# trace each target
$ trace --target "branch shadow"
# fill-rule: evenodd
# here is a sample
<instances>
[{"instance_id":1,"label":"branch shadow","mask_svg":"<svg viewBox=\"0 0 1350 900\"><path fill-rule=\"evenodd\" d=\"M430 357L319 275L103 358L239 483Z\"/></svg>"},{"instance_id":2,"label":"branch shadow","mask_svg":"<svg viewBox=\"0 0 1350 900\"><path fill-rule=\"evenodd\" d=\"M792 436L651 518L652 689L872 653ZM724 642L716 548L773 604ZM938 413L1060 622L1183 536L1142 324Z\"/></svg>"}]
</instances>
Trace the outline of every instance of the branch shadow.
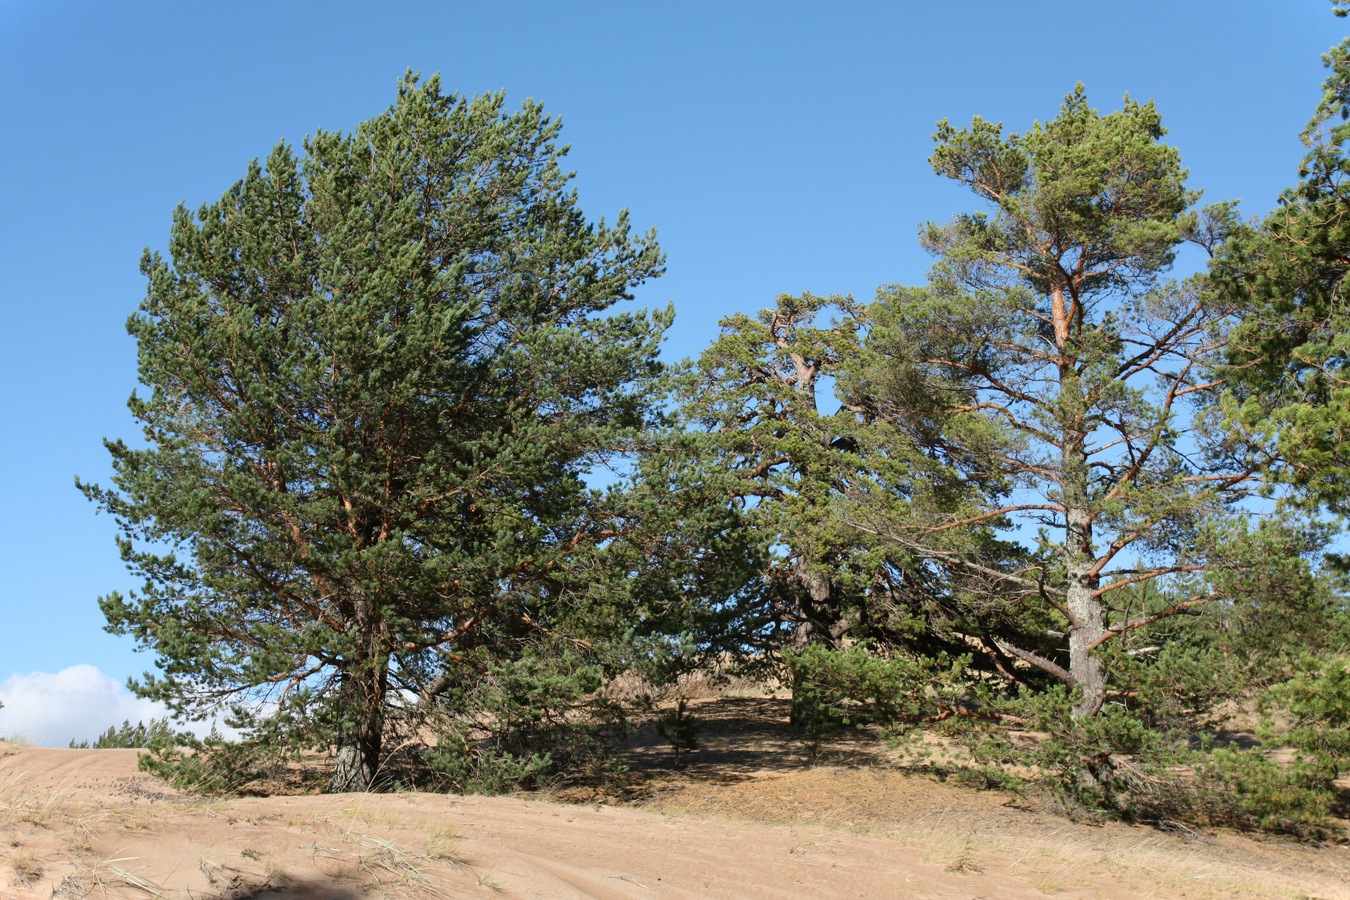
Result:
<instances>
[{"instance_id":1,"label":"branch shadow","mask_svg":"<svg viewBox=\"0 0 1350 900\"><path fill-rule=\"evenodd\" d=\"M696 720L697 749L676 757L670 745L652 726L644 727L621 754L632 778L638 781L674 774L686 779L724 783L744 780L768 772L777 773L800 770L814 765L859 766L876 764L885 752L885 745L868 731L844 728L812 757L802 728L789 722L790 700L777 698L732 698L690 702L689 710Z\"/></svg>"},{"instance_id":2,"label":"branch shadow","mask_svg":"<svg viewBox=\"0 0 1350 900\"><path fill-rule=\"evenodd\" d=\"M287 876L282 884L266 884L255 888L237 889L207 896L203 900L361 900L369 894L329 879L304 879Z\"/></svg>"}]
</instances>

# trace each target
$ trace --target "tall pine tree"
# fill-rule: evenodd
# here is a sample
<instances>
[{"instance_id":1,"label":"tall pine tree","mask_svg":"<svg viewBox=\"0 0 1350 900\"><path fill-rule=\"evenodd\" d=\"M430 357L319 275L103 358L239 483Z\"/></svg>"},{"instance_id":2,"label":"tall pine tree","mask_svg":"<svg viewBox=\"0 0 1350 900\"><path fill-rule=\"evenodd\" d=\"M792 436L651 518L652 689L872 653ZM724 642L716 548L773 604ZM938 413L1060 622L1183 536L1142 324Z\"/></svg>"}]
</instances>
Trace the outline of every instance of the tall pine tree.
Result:
<instances>
[{"instance_id":1,"label":"tall pine tree","mask_svg":"<svg viewBox=\"0 0 1350 900\"><path fill-rule=\"evenodd\" d=\"M302 729L305 742L336 749L333 790L365 790L376 784L390 710L434 702L451 684L446 671L481 670L530 635L563 630L585 595L573 576L612 534L612 521L584 480L591 466L630 447L654 413L657 349L671 313L607 312L664 265L653 235L633 236L623 213L613 226L586 220L562 164L557 124L534 102L507 113L501 94L464 99L407 75L391 108L348 133L322 131L305 141L301 157L282 144L215 203L174 212L168 260L147 252L142 263L149 293L127 327L138 343L140 392L129 403L145 434L143 448L112 440L113 487L81 486L119 525L121 555L145 585L135 593L101 598L110 628L153 650L162 675L148 675L133 688L186 716L231 703L258 729Z\"/></svg>"},{"instance_id":2,"label":"tall pine tree","mask_svg":"<svg viewBox=\"0 0 1350 900\"><path fill-rule=\"evenodd\" d=\"M1162 281L1187 238L1213 248L1229 228L1226 206L1197 216L1177 151L1160 141L1165 132L1155 107L1127 99L1122 109L1103 116L1089 106L1081 86L1067 97L1057 118L1016 135L978 117L964 130L941 122L931 163L936 172L969 188L988 208L924 229L923 242L938 259L928 287L884 290L872 315L870 373L853 381L860 400L899 422L940 420L941 452L966 477L995 488L982 505L897 520L865 494L854 513L860 523L907 549L975 575L971 605L1038 609L1039 632L994 637L1008 664L1029 665L1075 690L1077 716L1093 716L1107 699L1109 675L1102 658L1116 638L1208 602L1218 596L1203 574L1224 562L1223 532L1214 522L1257 485L1258 466L1241 447L1227 443L1209 411L1223 385L1212 374L1228 318L1197 285ZM987 543L963 546L968 529L987 527L1037 542L1034 558L991 563ZM1141 593L1132 587L1147 582L1170 585L1166 592Z\"/></svg>"},{"instance_id":3,"label":"tall pine tree","mask_svg":"<svg viewBox=\"0 0 1350 900\"><path fill-rule=\"evenodd\" d=\"M1299 169L1299 182L1283 194L1278 207L1258 226L1240 230L1211 264L1211 277L1243 315L1228 347L1228 378L1242 390L1241 404L1234 407L1232 418L1247 438L1271 447L1274 470L1307 498L1343 513L1350 509L1350 378L1350 317L1346 310L1346 293L1350 286L1350 101L1350 42L1348 38L1323 56L1329 72L1321 101L1301 137L1308 150ZM1347 4L1337 3L1336 15L1346 16Z\"/></svg>"}]
</instances>

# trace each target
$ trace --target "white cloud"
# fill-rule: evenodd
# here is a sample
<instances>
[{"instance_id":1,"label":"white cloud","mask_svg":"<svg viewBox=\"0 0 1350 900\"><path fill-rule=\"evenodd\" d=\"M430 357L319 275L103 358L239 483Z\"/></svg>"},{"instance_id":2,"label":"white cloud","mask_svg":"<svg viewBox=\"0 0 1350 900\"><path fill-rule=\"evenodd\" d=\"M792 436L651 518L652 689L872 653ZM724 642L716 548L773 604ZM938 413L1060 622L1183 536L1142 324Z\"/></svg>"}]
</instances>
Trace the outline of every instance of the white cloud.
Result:
<instances>
[{"instance_id":1,"label":"white cloud","mask_svg":"<svg viewBox=\"0 0 1350 900\"><path fill-rule=\"evenodd\" d=\"M125 687L93 666L81 664L67 668L57 673L38 672L12 675L0 684L0 736L19 738L44 746L66 747L72 739L92 741L111 726L120 726L123 721L138 722L167 716L164 704L135 697Z\"/></svg>"}]
</instances>

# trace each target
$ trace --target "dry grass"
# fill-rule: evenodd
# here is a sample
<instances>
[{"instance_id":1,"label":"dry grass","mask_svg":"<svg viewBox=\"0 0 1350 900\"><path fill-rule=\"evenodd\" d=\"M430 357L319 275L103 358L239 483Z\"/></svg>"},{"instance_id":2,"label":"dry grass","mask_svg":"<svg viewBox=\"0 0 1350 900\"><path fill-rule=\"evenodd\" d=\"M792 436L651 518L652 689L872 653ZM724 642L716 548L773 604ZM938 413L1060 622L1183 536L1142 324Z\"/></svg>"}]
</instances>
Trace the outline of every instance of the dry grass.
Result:
<instances>
[{"instance_id":1,"label":"dry grass","mask_svg":"<svg viewBox=\"0 0 1350 900\"><path fill-rule=\"evenodd\" d=\"M22 852L11 855L9 862L16 882L21 885L28 885L42 877L44 870L42 862L30 853Z\"/></svg>"},{"instance_id":2,"label":"dry grass","mask_svg":"<svg viewBox=\"0 0 1350 900\"><path fill-rule=\"evenodd\" d=\"M441 827L431 831L428 837L426 848L426 854L428 858L447 862L453 865L466 865L467 861L462 850L462 839L458 830L452 827Z\"/></svg>"},{"instance_id":3,"label":"dry grass","mask_svg":"<svg viewBox=\"0 0 1350 900\"><path fill-rule=\"evenodd\" d=\"M923 860L941 863L949 873L997 871L1029 880L1043 893L1081 892L1082 888L1108 878L1116 884L1127 884L1138 897L1223 897L1284 898L1304 895L1268 861L1248 852L1258 844L1239 837L1175 836L1140 827L1114 823L1091 827L1055 821L1051 815L974 808L953 797L947 808L905 826L866 829L920 849ZM1298 848L1285 846L1287 853L1299 852Z\"/></svg>"},{"instance_id":4,"label":"dry grass","mask_svg":"<svg viewBox=\"0 0 1350 900\"><path fill-rule=\"evenodd\" d=\"M162 896L166 889L136 871L135 859L98 849L111 835L150 834L167 828L185 814L208 813L209 803L190 800L151 803L113 799L72 778L42 780L40 770L27 771L14 764L15 753L0 753L0 835L7 835L11 846L19 846L19 835L32 835L25 839L25 853L15 853L9 858L15 884L35 889L40 881L50 883L50 896L58 898L101 896Z\"/></svg>"},{"instance_id":5,"label":"dry grass","mask_svg":"<svg viewBox=\"0 0 1350 900\"><path fill-rule=\"evenodd\" d=\"M218 891L221 896L235 896L244 883L244 874L237 868L202 856L199 860L199 869L213 890Z\"/></svg>"},{"instance_id":6,"label":"dry grass","mask_svg":"<svg viewBox=\"0 0 1350 900\"><path fill-rule=\"evenodd\" d=\"M645 679L629 673L622 674L610 681L603 690L614 699L630 703L644 698L660 705L673 703L680 699L699 700L737 696L754 697L773 696L781 690L781 686L766 683L762 680L739 674L726 667L694 671L680 676L674 684L654 685Z\"/></svg>"},{"instance_id":7,"label":"dry grass","mask_svg":"<svg viewBox=\"0 0 1350 900\"><path fill-rule=\"evenodd\" d=\"M42 827L50 827L58 820L64 820L86 812L82 804L75 801L76 792L69 785L53 789L38 789L33 787L25 773L16 770L0 771L0 828L11 828L20 823L25 823Z\"/></svg>"},{"instance_id":8,"label":"dry grass","mask_svg":"<svg viewBox=\"0 0 1350 900\"><path fill-rule=\"evenodd\" d=\"M357 860L358 867L370 876L376 885L385 885L391 883L418 888L429 886L430 880L422 869L428 858L406 852L387 839L374 835L361 835L362 841L369 849L359 854Z\"/></svg>"},{"instance_id":9,"label":"dry grass","mask_svg":"<svg viewBox=\"0 0 1350 900\"><path fill-rule=\"evenodd\" d=\"M0 768L0 829L11 829L24 824L49 829L69 829L72 849L87 846L91 840L113 828L153 831L186 809L207 812L221 801L198 798L170 798L172 803L100 805L88 799L85 792L70 779L53 785L35 785L27 773L21 770Z\"/></svg>"},{"instance_id":10,"label":"dry grass","mask_svg":"<svg viewBox=\"0 0 1350 900\"><path fill-rule=\"evenodd\" d=\"M167 890L164 886L137 874L126 864L136 862L136 857L120 857L102 860L87 869L87 877L92 890L98 890L106 896L109 890L114 890L123 886L130 887L152 898L160 898L165 896Z\"/></svg>"}]
</instances>

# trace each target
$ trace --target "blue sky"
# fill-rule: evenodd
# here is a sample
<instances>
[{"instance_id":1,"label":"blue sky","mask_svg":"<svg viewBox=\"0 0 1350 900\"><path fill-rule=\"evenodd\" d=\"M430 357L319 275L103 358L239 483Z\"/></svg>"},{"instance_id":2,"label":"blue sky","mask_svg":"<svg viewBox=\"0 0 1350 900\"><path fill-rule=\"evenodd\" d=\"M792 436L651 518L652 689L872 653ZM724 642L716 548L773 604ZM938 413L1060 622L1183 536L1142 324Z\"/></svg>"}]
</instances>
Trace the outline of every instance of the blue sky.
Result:
<instances>
[{"instance_id":1,"label":"blue sky","mask_svg":"<svg viewBox=\"0 0 1350 900\"><path fill-rule=\"evenodd\" d=\"M1262 215L1295 177L1299 133L1320 94L1321 54L1345 34L1326 0L1136 0L1130 4L979 0L959 4L743 2L221 3L0 0L0 440L0 701L0 734L20 732L60 744L146 711L109 686L150 666L128 640L104 634L96 596L132 587L113 546L114 528L73 489L73 476L106 482L109 469L101 438L135 434L124 403L135 385L135 348L123 325L145 292L137 267L143 247L163 249L174 204L213 201L281 138L296 145L318 127L344 130L388 107L402 71L441 72L445 87L468 95L504 88L512 105L533 96L562 119L585 211L598 218L628 207L638 228L656 227L669 260L668 275L643 289L639 302L678 309L666 352L672 360L696 353L712 339L721 315L765 307L781 292L849 293L867 299L880 283L922 281L928 262L915 241L918 224L970 208L970 199L932 174L926 163L936 119L965 123L976 113L1018 130L1054 116L1065 93L1081 80L1098 109L1116 108L1123 94L1154 100L1206 200L1240 199L1247 215Z\"/></svg>"}]
</instances>

